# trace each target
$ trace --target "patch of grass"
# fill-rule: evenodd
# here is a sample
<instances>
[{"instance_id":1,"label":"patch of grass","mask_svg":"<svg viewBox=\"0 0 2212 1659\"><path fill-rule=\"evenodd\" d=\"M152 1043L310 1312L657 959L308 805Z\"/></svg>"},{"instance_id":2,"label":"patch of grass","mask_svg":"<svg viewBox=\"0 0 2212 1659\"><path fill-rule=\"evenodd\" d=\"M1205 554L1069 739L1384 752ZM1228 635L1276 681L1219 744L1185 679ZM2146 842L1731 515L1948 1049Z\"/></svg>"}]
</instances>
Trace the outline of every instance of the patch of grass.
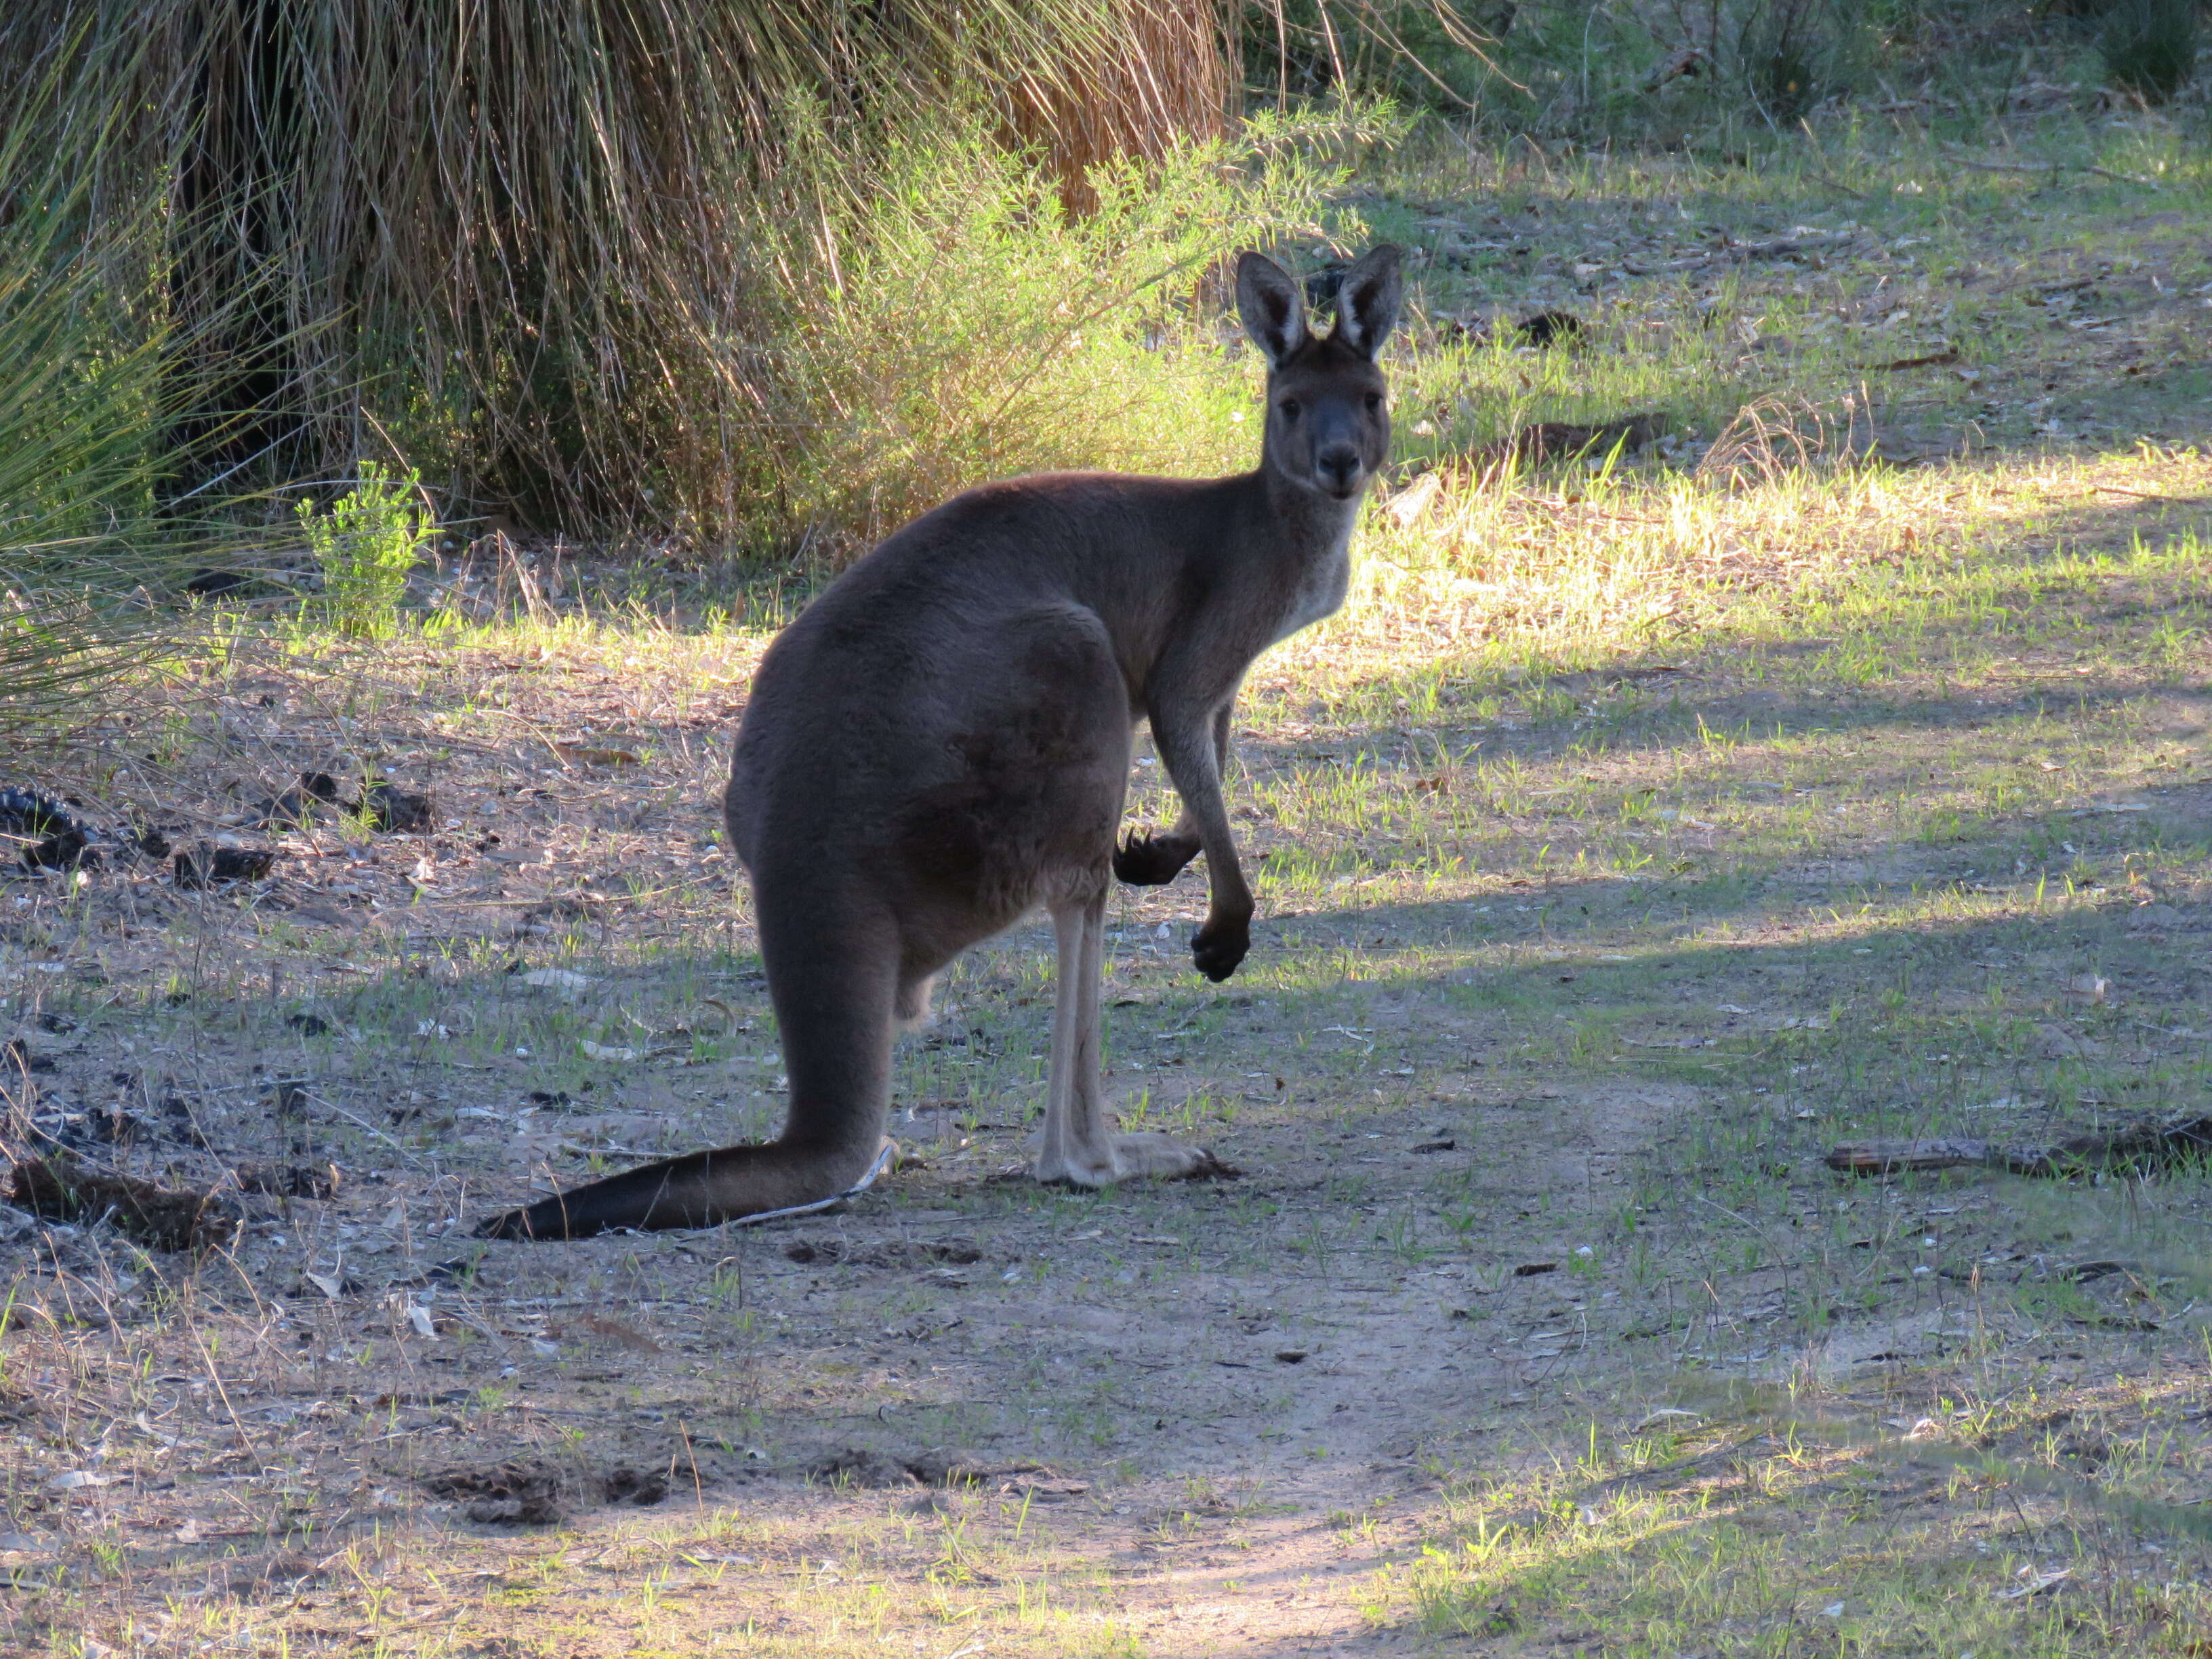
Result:
<instances>
[{"instance_id":1,"label":"patch of grass","mask_svg":"<svg viewBox=\"0 0 2212 1659\"><path fill-rule=\"evenodd\" d=\"M2200 1529L2172 1496L2196 1466L2165 1430L2176 1395L2118 1390L2100 1403L2055 1412L2039 1399L1943 1401L1876 1437L1838 1437L1828 1425L1768 1421L1604 1445L1593 1423L1588 1457L1549 1476L1465 1492L1450 1501L1451 1521L1403 1565L1383 1570L1370 1604L1377 1622L1408 1621L1422 1633L1594 1643L1626 1654L1661 1654L1696 1641L1724 1653L1773 1654L1802 1641L1948 1653L1998 1646L2051 1653L2144 1650L2206 1621L2203 1588L2189 1573L2171 1571L2148 1535L2191 1536ZM2090 1447L2091 1480L2081 1479L2081 1456Z\"/></svg>"}]
</instances>

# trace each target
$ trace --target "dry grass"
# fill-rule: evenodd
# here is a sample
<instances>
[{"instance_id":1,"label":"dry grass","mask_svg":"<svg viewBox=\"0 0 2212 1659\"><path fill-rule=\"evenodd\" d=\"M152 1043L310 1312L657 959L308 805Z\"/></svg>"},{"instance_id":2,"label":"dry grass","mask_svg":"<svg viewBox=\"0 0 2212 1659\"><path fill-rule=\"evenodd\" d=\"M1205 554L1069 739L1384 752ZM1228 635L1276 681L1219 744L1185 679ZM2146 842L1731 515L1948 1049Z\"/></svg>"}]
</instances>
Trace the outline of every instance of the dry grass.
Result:
<instances>
[{"instance_id":1,"label":"dry grass","mask_svg":"<svg viewBox=\"0 0 2212 1659\"><path fill-rule=\"evenodd\" d=\"M777 369L818 292L836 283L833 249L763 231L801 224L825 235L866 210L874 162L897 141L1001 126L1040 146L1043 173L1089 200L1085 168L1221 133L1231 76L1214 7L1167 0L1073 0L872 12L743 0L713 8L582 3L455 12L319 3L167 0L88 24L64 3L22 8L0 35L0 54L16 74L75 28L148 49L80 104L89 120L128 112L104 209L125 215L173 190L179 256L165 262L164 308L201 336L195 363L214 393L216 472L280 481L341 476L364 457L423 473L449 518L629 527L723 539L746 538L763 480L753 458L789 413Z\"/></svg>"},{"instance_id":2,"label":"dry grass","mask_svg":"<svg viewBox=\"0 0 2212 1659\"><path fill-rule=\"evenodd\" d=\"M1091 172L1130 160L1155 161L1185 145L1217 141L1227 136L1242 112L1233 13L1217 0L1127 0L1098 40L1079 45L1061 72L1050 79L1034 76L1013 82L1006 94L1010 127L1018 141L1043 150L1060 181L1061 203L1069 215L1081 216L1098 206Z\"/></svg>"}]
</instances>

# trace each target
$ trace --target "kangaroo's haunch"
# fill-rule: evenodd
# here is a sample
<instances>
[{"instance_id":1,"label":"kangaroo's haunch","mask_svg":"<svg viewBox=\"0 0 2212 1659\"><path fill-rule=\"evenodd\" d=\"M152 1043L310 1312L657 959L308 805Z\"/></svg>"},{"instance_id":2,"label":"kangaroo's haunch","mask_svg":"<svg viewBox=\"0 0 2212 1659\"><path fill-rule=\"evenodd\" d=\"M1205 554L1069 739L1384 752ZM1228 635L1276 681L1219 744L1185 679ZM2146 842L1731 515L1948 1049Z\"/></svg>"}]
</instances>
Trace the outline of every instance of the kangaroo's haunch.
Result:
<instances>
[{"instance_id":1,"label":"kangaroo's haunch","mask_svg":"<svg viewBox=\"0 0 2212 1659\"><path fill-rule=\"evenodd\" d=\"M1045 906L1055 926L1057 985L1048 1101L1035 1175L1095 1188L1124 1178L1221 1173L1212 1154L1157 1133L1114 1133L1100 1101L1098 1002L1105 900L1112 882L1165 884L1203 852L1211 905L1191 944L1195 967L1224 981L1247 955L1254 905L1232 839L1221 787L1236 696L1252 662L1271 645L1337 611L1348 591L1350 538L1362 499L1389 452L1387 383L1374 359L1396 322L1401 292L1399 250L1379 246L1342 275L1333 332L1311 334L1299 285L1272 260L1248 252L1237 263L1239 315L1269 368L1261 465L1252 472L1206 482L1077 472L1026 477L973 489L902 528L850 568L777 638L763 658L740 726L725 805L731 841L753 882L760 942L791 1085L787 1119L778 1139L664 1159L492 1218L478 1232L501 1238L577 1237L615 1228L698 1227L821 1200L844 1190L874 1165L888 1115L894 1029L925 1015L931 979L959 952ZM1146 720L1183 808L1173 828L1115 844L1137 720Z\"/></svg>"}]
</instances>

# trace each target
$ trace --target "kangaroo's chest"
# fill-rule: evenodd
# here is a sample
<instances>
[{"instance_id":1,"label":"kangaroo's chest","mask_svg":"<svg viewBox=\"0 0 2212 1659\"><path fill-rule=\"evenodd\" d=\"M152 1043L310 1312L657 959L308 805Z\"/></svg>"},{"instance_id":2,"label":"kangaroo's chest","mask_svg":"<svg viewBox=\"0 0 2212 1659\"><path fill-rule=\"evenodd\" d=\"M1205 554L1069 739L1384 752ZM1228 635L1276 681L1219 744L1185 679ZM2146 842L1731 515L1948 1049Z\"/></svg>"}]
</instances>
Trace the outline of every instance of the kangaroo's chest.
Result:
<instances>
[{"instance_id":1,"label":"kangaroo's chest","mask_svg":"<svg viewBox=\"0 0 2212 1659\"><path fill-rule=\"evenodd\" d=\"M1348 592L1350 566L1348 536L1336 544L1325 556L1307 563L1301 570L1288 596L1284 617L1270 642L1279 642L1339 611Z\"/></svg>"}]
</instances>

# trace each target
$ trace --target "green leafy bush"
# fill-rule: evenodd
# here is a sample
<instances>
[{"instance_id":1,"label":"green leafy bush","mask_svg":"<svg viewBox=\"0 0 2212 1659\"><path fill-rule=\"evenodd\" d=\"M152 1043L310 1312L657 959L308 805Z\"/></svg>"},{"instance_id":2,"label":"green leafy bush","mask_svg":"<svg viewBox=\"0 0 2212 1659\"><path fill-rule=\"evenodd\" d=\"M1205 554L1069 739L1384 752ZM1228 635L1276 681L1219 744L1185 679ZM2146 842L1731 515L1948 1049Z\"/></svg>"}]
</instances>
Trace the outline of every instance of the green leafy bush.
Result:
<instances>
[{"instance_id":1,"label":"green leafy bush","mask_svg":"<svg viewBox=\"0 0 2212 1659\"><path fill-rule=\"evenodd\" d=\"M313 500L301 500L296 508L300 524L321 573L322 586L315 608L340 633L362 639L387 637L397 629L398 605L433 527L416 508L421 486L416 475L394 476L373 462L362 462L356 487L334 502L327 514L319 513Z\"/></svg>"}]
</instances>

